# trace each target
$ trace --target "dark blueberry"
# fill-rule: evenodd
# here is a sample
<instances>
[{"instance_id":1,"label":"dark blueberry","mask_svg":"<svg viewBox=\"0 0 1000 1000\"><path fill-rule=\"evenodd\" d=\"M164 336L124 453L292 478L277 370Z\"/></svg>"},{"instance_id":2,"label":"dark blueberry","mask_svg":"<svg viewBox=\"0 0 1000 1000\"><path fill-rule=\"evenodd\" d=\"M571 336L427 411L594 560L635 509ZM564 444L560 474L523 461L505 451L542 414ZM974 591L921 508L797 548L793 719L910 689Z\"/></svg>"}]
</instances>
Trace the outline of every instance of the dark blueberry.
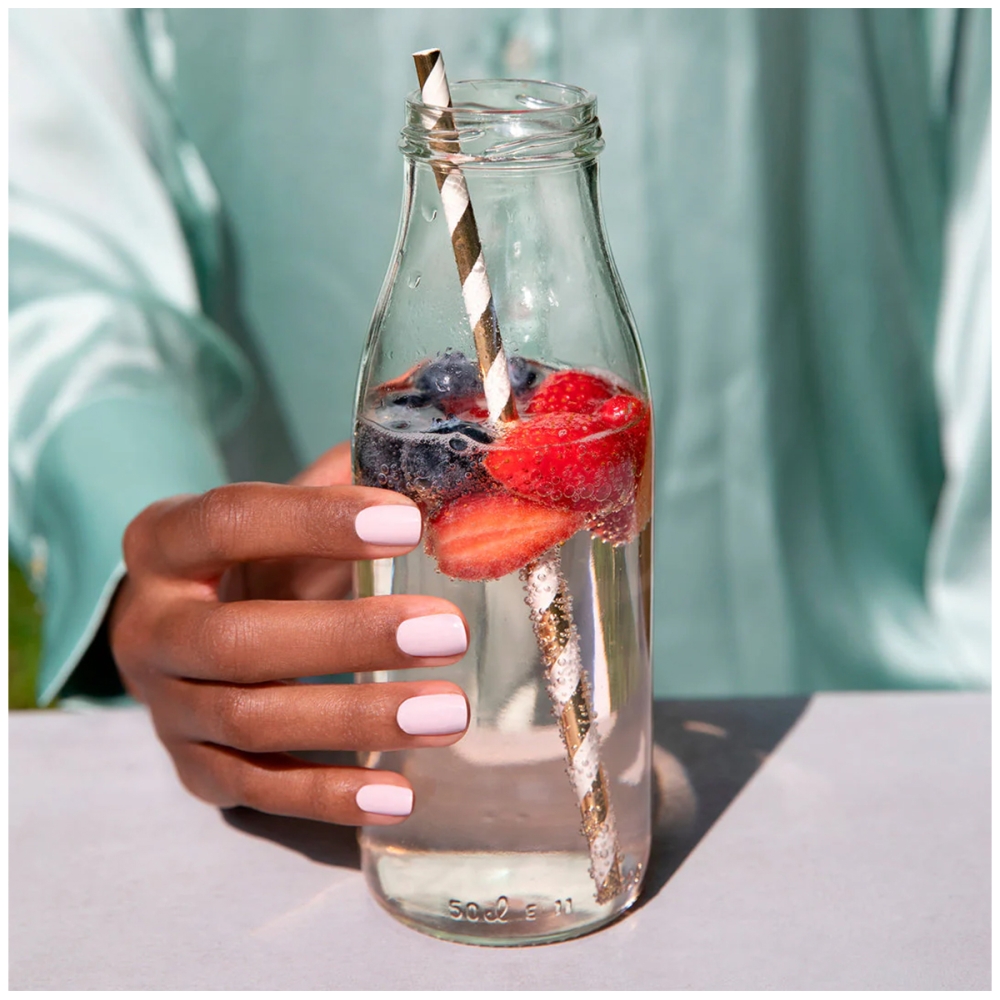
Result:
<instances>
[{"instance_id":1,"label":"dark blueberry","mask_svg":"<svg viewBox=\"0 0 1000 1000\"><path fill-rule=\"evenodd\" d=\"M471 396L482 392L482 386L477 365L462 353L455 351L446 351L427 363L415 378L414 385L417 390L428 393L435 398Z\"/></svg>"},{"instance_id":2,"label":"dark blueberry","mask_svg":"<svg viewBox=\"0 0 1000 1000\"><path fill-rule=\"evenodd\" d=\"M392 395L385 398L383 405L410 408L410 409L424 407L430 402L430 397L425 393L405 392Z\"/></svg>"},{"instance_id":3,"label":"dark blueberry","mask_svg":"<svg viewBox=\"0 0 1000 1000\"><path fill-rule=\"evenodd\" d=\"M517 355L513 355L508 358L508 371L510 383L515 394L522 394L536 387L544 374L544 369L538 363Z\"/></svg>"},{"instance_id":4,"label":"dark blueberry","mask_svg":"<svg viewBox=\"0 0 1000 1000\"><path fill-rule=\"evenodd\" d=\"M493 439L487 430L481 425L462 420L457 417L452 417L445 420L435 422L430 429L430 433L439 434L450 434L457 432L480 444L490 444Z\"/></svg>"},{"instance_id":5,"label":"dark blueberry","mask_svg":"<svg viewBox=\"0 0 1000 1000\"><path fill-rule=\"evenodd\" d=\"M359 421L355 439L355 458L360 474L361 485L403 491L405 477L402 467L403 439L392 435L387 434L365 421Z\"/></svg>"},{"instance_id":6,"label":"dark blueberry","mask_svg":"<svg viewBox=\"0 0 1000 1000\"><path fill-rule=\"evenodd\" d=\"M397 431L424 432L432 428L436 422L445 418L443 412L435 406L430 405L426 395L414 393L402 393L385 397L372 414L372 418L381 426Z\"/></svg>"}]
</instances>

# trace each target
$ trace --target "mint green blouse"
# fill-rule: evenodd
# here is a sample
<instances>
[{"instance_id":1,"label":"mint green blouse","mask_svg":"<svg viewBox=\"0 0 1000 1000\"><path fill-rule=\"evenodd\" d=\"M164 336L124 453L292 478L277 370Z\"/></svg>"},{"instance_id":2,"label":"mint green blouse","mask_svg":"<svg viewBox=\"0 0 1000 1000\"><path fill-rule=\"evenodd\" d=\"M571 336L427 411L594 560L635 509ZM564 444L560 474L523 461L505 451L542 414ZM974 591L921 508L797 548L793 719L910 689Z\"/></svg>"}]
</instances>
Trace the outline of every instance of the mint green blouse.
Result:
<instances>
[{"instance_id":1,"label":"mint green blouse","mask_svg":"<svg viewBox=\"0 0 1000 1000\"><path fill-rule=\"evenodd\" d=\"M54 699L93 637L121 573L120 536L127 522L151 500L240 478L283 479L349 433L356 369L372 308L391 253L403 181L397 142L405 94L415 87L410 52L439 45L454 79L491 75L559 79L596 92L606 140L600 178L609 239L644 342L657 418L654 646L656 693L679 696L782 694L830 688L973 687L990 683L990 11L181 9L165 11L12 10L10 15L10 542L45 602L41 702Z\"/></svg>"}]
</instances>

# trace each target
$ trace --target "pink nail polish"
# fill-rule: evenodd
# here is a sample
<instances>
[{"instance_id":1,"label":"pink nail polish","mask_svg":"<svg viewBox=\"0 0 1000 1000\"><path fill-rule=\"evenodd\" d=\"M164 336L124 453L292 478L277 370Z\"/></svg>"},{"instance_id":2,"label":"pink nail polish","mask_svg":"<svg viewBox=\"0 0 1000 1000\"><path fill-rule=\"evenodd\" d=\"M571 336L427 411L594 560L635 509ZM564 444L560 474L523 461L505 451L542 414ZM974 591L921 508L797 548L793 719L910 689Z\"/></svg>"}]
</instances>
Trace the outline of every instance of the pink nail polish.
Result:
<instances>
[{"instance_id":1,"label":"pink nail polish","mask_svg":"<svg viewBox=\"0 0 1000 1000\"><path fill-rule=\"evenodd\" d=\"M397 504L383 504L369 507L360 511L355 517L355 531L360 539L371 544L391 546L412 546L419 542L421 535L421 517L419 509L412 506Z\"/></svg>"},{"instance_id":2,"label":"pink nail polish","mask_svg":"<svg viewBox=\"0 0 1000 1000\"><path fill-rule=\"evenodd\" d=\"M389 816L407 816L412 812L413 802L413 793L411 788L390 784L381 783L362 786L356 793L356 804L362 811L374 814Z\"/></svg>"},{"instance_id":3,"label":"pink nail polish","mask_svg":"<svg viewBox=\"0 0 1000 1000\"><path fill-rule=\"evenodd\" d=\"M468 708L466 700L462 695L445 693L411 697L401 703L397 710L397 723L402 731L411 735L447 735L463 732L468 722Z\"/></svg>"},{"instance_id":4,"label":"pink nail polish","mask_svg":"<svg viewBox=\"0 0 1000 1000\"><path fill-rule=\"evenodd\" d=\"M396 636L397 644L401 651L413 656L424 657L442 657L455 655L466 652L467 647L467 638L462 618L453 614L436 614L405 620L398 626Z\"/></svg>"}]
</instances>

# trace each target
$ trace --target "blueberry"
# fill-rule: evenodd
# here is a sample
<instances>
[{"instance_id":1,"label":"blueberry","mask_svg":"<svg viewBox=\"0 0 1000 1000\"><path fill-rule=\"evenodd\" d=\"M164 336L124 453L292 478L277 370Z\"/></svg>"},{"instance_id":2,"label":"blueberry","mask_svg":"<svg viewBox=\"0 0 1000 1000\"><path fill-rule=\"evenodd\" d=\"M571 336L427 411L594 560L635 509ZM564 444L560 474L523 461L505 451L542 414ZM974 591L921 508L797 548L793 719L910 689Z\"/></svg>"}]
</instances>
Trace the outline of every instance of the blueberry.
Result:
<instances>
[{"instance_id":1,"label":"blueberry","mask_svg":"<svg viewBox=\"0 0 1000 1000\"><path fill-rule=\"evenodd\" d=\"M425 393L404 392L385 397L383 404L385 406L403 407L409 409L420 408L426 406L430 401L430 396Z\"/></svg>"},{"instance_id":2,"label":"blueberry","mask_svg":"<svg viewBox=\"0 0 1000 1000\"><path fill-rule=\"evenodd\" d=\"M480 426L453 418L439 419L433 424L433 434L393 433L389 424L358 421L355 442L355 454L362 484L396 491L408 496L432 510L439 504L474 489L484 489L491 480L482 465L482 454L472 444L490 442L489 434Z\"/></svg>"},{"instance_id":3,"label":"blueberry","mask_svg":"<svg viewBox=\"0 0 1000 1000\"><path fill-rule=\"evenodd\" d=\"M518 355L513 355L508 358L508 371L510 383L514 392L519 395L534 389L544 375L544 369L539 363L522 357Z\"/></svg>"},{"instance_id":4,"label":"blueberry","mask_svg":"<svg viewBox=\"0 0 1000 1000\"><path fill-rule=\"evenodd\" d=\"M365 421L359 421L355 438L355 456L359 471L362 485L404 492L405 477L402 468L403 438L385 433Z\"/></svg>"},{"instance_id":5,"label":"blueberry","mask_svg":"<svg viewBox=\"0 0 1000 1000\"><path fill-rule=\"evenodd\" d=\"M490 444L493 439L489 432L482 425L462 420L457 417L452 417L445 420L435 421L434 425L430 428L430 432L436 434L451 434L456 432L480 444Z\"/></svg>"},{"instance_id":6,"label":"blueberry","mask_svg":"<svg viewBox=\"0 0 1000 1000\"><path fill-rule=\"evenodd\" d=\"M444 417L443 411L429 403L429 397L425 394L409 392L386 396L372 413L372 418L380 425L395 431L425 432Z\"/></svg>"},{"instance_id":7,"label":"blueberry","mask_svg":"<svg viewBox=\"0 0 1000 1000\"><path fill-rule=\"evenodd\" d=\"M427 363L419 373L414 381L414 387L421 392L430 394L431 398L460 397L475 395L482 392L482 386L477 365L460 352L454 351L446 351Z\"/></svg>"}]
</instances>

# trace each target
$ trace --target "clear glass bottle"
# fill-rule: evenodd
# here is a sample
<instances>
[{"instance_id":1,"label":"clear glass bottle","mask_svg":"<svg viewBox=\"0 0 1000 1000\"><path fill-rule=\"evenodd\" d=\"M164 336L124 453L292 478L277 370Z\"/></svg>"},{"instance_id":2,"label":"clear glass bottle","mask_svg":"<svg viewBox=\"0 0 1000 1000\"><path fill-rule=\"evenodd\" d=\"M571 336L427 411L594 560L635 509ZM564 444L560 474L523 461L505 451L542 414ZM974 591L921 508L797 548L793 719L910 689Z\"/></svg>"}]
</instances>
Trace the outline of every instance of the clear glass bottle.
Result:
<instances>
[{"instance_id":1,"label":"clear glass bottle","mask_svg":"<svg viewBox=\"0 0 1000 1000\"><path fill-rule=\"evenodd\" d=\"M650 837L651 677L650 662L652 423L645 367L633 322L606 240L599 207L597 157L603 146L594 97L576 88L531 80L463 81L452 86L453 116L517 405L517 421L490 423L433 162L443 157L417 93L409 97L401 143L406 165L402 216L391 264L375 310L361 367L355 417L355 482L397 490L415 498L424 512L425 545L405 557L358 564L358 596L404 593L436 594L459 605L471 628L471 648L457 665L420 673L457 682L471 701L471 726L462 740L450 748L360 755L362 765L404 773L415 789L415 811L399 826L364 828L360 834L363 868L374 897L404 923L440 937L480 944L530 944L570 938L609 922L636 900L647 863ZM359 681L410 680L412 672L360 674Z\"/></svg>"}]
</instances>

